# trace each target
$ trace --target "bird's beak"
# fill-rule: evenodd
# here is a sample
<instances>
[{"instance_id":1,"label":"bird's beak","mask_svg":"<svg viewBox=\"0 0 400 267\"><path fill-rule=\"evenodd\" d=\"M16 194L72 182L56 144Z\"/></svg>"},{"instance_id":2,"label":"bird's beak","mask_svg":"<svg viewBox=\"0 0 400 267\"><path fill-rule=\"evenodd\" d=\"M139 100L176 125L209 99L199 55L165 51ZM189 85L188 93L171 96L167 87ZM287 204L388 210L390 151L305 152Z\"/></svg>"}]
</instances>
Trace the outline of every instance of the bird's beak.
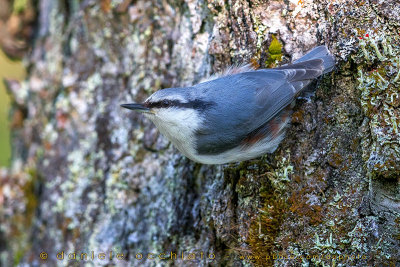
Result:
<instances>
[{"instance_id":1,"label":"bird's beak","mask_svg":"<svg viewBox=\"0 0 400 267\"><path fill-rule=\"evenodd\" d=\"M142 104L132 103L128 104L120 104L122 105L120 106L128 109L133 110L144 113L152 113L151 109L149 108L148 108Z\"/></svg>"}]
</instances>

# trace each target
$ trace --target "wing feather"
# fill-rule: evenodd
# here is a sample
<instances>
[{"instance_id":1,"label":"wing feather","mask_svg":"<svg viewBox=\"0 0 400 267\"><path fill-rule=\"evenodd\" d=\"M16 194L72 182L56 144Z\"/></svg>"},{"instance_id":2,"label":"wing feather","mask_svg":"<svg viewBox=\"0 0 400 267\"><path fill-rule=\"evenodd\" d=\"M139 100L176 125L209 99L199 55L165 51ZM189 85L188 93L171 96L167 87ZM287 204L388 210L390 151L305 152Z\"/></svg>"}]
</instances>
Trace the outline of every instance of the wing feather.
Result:
<instances>
[{"instance_id":1,"label":"wing feather","mask_svg":"<svg viewBox=\"0 0 400 267\"><path fill-rule=\"evenodd\" d=\"M310 60L288 65L273 69L263 69L255 71L249 71L231 75L199 84L194 87L196 94L203 94L204 98L211 102L220 103L225 103L214 105L203 114L203 127L197 130L196 136L197 138L196 147L199 154L218 154L233 148L250 137L262 133L268 134L268 130L272 127L267 124L295 99L305 86L309 84L312 80L321 75L323 71L323 60L317 59Z\"/></svg>"}]
</instances>

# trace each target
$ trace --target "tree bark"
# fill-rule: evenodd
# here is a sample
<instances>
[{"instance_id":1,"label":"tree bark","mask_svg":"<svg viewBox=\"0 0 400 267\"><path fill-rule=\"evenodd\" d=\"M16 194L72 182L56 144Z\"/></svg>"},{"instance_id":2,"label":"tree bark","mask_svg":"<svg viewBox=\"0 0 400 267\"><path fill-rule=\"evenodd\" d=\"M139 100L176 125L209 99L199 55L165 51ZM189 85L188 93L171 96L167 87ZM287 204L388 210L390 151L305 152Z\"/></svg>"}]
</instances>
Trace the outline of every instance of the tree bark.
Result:
<instances>
[{"instance_id":1,"label":"tree bark","mask_svg":"<svg viewBox=\"0 0 400 267\"><path fill-rule=\"evenodd\" d=\"M400 69L399 25L400 4L394 0L330 1L326 0L274 1L248 0L197 0L77 1L39 0L36 7L38 12L36 32L27 60L29 77L23 83L9 82L9 89L14 98L14 111L25 114L24 121L13 128L13 166L1 174L0 200L3 204L0 213L1 262L5 264L56 265L83 265L85 261L68 259L75 253L78 260L86 252L93 265L196 266L300 266L336 265L340 266L399 265L400 211L399 77ZM272 43L275 37L282 47L280 64L290 62L318 44L326 44L338 60L336 70L320 79L313 85L315 95L297 100L290 127L283 142L275 153L247 162L212 166L197 164L185 158L162 136L151 122L140 115L122 110L118 104L140 101L161 88L187 86L231 65L249 62L260 67L274 66ZM47 259L41 259L41 252L47 253ZM123 260L116 257L118 253L123 253Z\"/></svg>"}]
</instances>

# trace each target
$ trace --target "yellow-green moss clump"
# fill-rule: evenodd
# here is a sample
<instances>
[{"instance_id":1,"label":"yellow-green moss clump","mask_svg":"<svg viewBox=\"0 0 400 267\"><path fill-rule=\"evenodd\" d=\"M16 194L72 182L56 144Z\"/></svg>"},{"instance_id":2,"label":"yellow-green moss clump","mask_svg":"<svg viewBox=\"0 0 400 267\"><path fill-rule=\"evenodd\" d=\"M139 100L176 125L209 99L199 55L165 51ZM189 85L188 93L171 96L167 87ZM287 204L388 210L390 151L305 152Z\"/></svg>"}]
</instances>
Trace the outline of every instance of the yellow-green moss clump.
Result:
<instances>
[{"instance_id":1,"label":"yellow-green moss clump","mask_svg":"<svg viewBox=\"0 0 400 267\"><path fill-rule=\"evenodd\" d=\"M266 62L264 63L269 67L273 67L277 61L281 61L282 57L282 45L273 34L272 36L272 40L268 49L269 56Z\"/></svg>"}]
</instances>

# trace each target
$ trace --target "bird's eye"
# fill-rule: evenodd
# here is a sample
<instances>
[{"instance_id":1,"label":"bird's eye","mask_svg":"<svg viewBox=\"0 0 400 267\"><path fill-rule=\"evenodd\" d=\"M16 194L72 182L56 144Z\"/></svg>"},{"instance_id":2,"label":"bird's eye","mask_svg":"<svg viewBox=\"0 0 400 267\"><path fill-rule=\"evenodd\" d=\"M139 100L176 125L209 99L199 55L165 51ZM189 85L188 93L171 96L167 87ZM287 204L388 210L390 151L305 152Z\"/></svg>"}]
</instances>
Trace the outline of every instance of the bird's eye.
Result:
<instances>
[{"instance_id":1,"label":"bird's eye","mask_svg":"<svg viewBox=\"0 0 400 267\"><path fill-rule=\"evenodd\" d=\"M161 103L163 107L168 107L170 105L170 101L168 100L163 100Z\"/></svg>"}]
</instances>

